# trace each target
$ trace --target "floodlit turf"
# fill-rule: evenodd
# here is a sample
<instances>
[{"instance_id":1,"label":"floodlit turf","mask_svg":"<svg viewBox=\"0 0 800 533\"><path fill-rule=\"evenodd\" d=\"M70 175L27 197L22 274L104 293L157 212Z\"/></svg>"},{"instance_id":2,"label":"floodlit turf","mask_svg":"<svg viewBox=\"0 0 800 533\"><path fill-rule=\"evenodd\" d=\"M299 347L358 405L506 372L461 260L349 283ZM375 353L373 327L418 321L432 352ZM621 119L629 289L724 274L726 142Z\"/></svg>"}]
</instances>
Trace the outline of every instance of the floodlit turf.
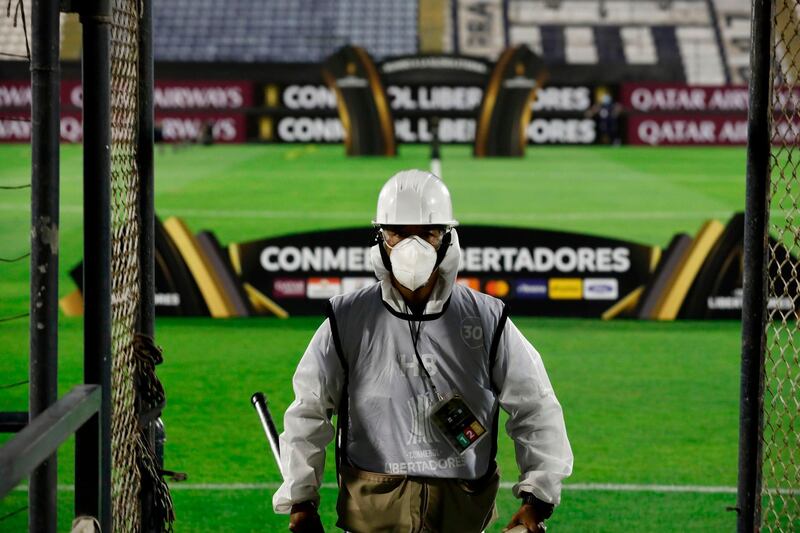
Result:
<instances>
[{"instance_id":1,"label":"floodlit turf","mask_svg":"<svg viewBox=\"0 0 800 533\"><path fill-rule=\"evenodd\" d=\"M443 174L453 196L455 216L464 224L481 223L578 231L665 246L676 232L695 233L706 219L716 217L724 222L744 206L745 150L737 148L542 147L528 150L526 158L475 160L466 145L443 148ZM189 147L176 152L169 148L156 151L157 211L162 218L175 214L184 218L192 230L211 229L223 243L300 231L361 226L373 219L377 192L391 174L403 168L428 166L428 147L402 146L399 158L344 158L342 146L242 146ZM65 273L81 260L82 151L79 146L64 146L61 151L61 295L74 288ZM15 257L29 251L29 189L0 191L0 257ZM0 316L27 311L27 262L0 265ZM0 185L15 185L30 181L30 150L28 146L0 145Z\"/></svg>"},{"instance_id":2,"label":"floodlit turf","mask_svg":"<svg viewBox=\"0 0 800 533\"><path fill-rule=\"evenodd\" d=\"M572 483L607 483L735 486L736 450L738 410L738 324L721 322L668 324L525 318L516 321L541 352L564 409L576 460ZM284 321L269 319L234 320L174 319L160 321L157 334L167 357L159 371L168 392L169 403L163 417L168 434L166 453L167 468L188 473L190 484L270 483L280 479L248 397L254 390L265 390L275 413L281 413L291 400L290 382L294 366L320 319L300 318ZM619 531L622 523L628 531L684 531L687 523L699 531L731 530L734 518L723 508L736 502L733 494L677 494L569 491L553 525L555 531ZM271 490L183 490L176 484L177 531L218 531L278 529L284 521L270 512ZM65 320L61 341L62 393L79 380L80 320ZM504 481L515 481L516 473L512 442L503 434L500 440L499 460ZM13 376L25 374L25 360L7 357L0 360L0 375ZM0 409L25 407L24 388L8 390ZM60 461L60 482L71 483L72 446L65 446ZM515 505L509 489L501 489L500 510L506 520ZM25 504L23 492L0 503L0 515ZM24 327L12 326L15 342L9 347L15 352L24 350ZM332 525L335 490L323 491L328 522ZM326 482L335 481L329 460ZM14 521L24 527L24 515Z\"/></svg>"},{"instance_id":3,"label":"floodlit turf","mask_svg":"<svg viewBox=\"0 0 800 533\"><path fill-rule=\"evenodd\" d=\"M542 354L564 409L575 456L575 474L567 483L735 486L736 476L739 328L735 322L644 323L640 322L520 318L515 320ZM744 149L532 148L524 159L475 161L466 147L444 147L444 177L452 191L456 216L464 223L490 223L582 231L664 246L675 232L695 232L706 218L725 220L744 204ZM248 397L254 390L265 390L278 420L291 399L291 372L320 319L300 318L287 320L160 319L157 340L165 348L165 362L159 369L169 397L164 419L168 434L166 468L187 472L191 484L275 483L279 478ZM371 219L378 188L391 173L402 168L427 166L427 147L402 147L398 159L344 158L342 147L250 146L159 150L157 154L157 209L160 216L181 215L193 230L211 229L223 243L299 231L364 225ZM552 521L552 531L730 531L735 517L724 508L734 504L736 495L575 490L566 486L563 504ZM284 528L286 519L271 514L271 489L223 490L183 490L175 483L176 531L272 531ZM65 273L81 259L81 150L67 145L62 150L61 295L74 289ZM14 257L27 252L29 233L29 191L0 191L0 258ZM0 323L0 386L27 378L27 320ZM0 263L0 317L26 312L28 296L27 262ZM61 394L80 381L81 320L63 319L60 342ZM29 178L29 146L0 146L0 185L24 184ZM26 386L0 390L0 411L26 409ZM504 482L517 478L512 443L503 435L498 453ZM72 482L72 445L63 446L59 464L60 483ZM501 489L499 531L516 506L509 489ZM0 502L0 517L25 505L25 492L18 491ZM333 524L335 490L323 489L325 525ZM25 513L0 521L0 532L25 530ZM61 530L68 529L70 492L59 493ZM326 482L334 481L329 463Z\"/></svg>"}]
</instances>

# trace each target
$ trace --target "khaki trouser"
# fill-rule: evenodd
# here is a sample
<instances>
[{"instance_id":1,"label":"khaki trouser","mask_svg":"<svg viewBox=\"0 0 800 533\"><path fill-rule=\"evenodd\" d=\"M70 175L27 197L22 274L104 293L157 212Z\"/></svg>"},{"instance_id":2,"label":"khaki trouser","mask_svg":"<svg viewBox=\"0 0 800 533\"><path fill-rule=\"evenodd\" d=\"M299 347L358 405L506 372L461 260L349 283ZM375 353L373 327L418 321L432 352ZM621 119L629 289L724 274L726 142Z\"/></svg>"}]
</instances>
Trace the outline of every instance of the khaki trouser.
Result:
<instances>
[{"instance_id":1,"label":"khaki trouser","mask_svg":"<svg viewBox=\"0 0 800 533\"><path fill-rule=\"evenodd\" d=\"M453 533L481 532L497 518L495 499L499 486L499 472L495 464L486 476L478 480L445 479L383 474L364 471L350 466L341 465L341 483L337 504L338 519L337 526L353 533L402 532L430 532Z\"/></svg>"}]
</instances>

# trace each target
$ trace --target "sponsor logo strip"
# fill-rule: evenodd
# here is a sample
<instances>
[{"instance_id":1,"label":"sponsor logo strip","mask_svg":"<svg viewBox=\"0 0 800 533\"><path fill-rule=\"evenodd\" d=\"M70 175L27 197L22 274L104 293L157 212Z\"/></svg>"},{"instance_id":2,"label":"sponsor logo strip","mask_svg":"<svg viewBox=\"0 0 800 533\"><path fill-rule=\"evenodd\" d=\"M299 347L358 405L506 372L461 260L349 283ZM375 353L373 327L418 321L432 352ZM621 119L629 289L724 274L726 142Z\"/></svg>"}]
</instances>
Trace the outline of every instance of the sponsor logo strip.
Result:
<instances>
[{"instance_id":1,"label":"sponsor logo strip","mask_svg":"<svg viewBox=\"0 0 800 533\"><path fill-rule=\"evenodd\" d=\"M615 300L619 298L618 281L616 278L590 278L583 281L583 297L587 300Z\"/></svg>"},{"instance_id":2,"label":"sponsor logo strip","mask_svg":"<svg viewBox=\"0 0 800 533\"><path fill-rule=\"evenodd\" d=\"M503 298L509 295L510 287L507 281L503 280L490 280L485 283L484 290L485 293L498 298Z\"/></svg>"},{"instance_id":3,"label":"sponsor logo strip","mask_svg":"<svg viewBox=\"0 0 800 533\"><path fill-rule=\"evenodd\" d=\"M546 299L548 296L548 284L546 279L520 279L515 282L514 291L515 297L522 299Z\"/></svg>"},{"instance_id":4,"label":"sponsor logo strip","mask_svg":"<svg viewBox=\"0 0 800 533\"><path fill-rule=\"evenodd\" d=\"M557 300L581 300L583 295L582 284L583 280L579 278L552 278L548 280L548 287L550 299Z\"/></svg>"},{"instance_id":5,"label":"sponsor logo strip","mask_svg":"<svg viewBox=\"0 0 800 533\"><path fill-rule=\"evenodd\" d=\"M375 277L344 277L341 281L341 289L343 295L351 292L354 292L378 282Z\"/></svg>"},{"instance_id":6,"label":"sponsor logo strip","mask_svg":"<svg viewBox=\"0 0 800 533\"><path fill-rule=\"evenodd\" d=\"M277 298L301 298L305 297L305 279L289 278L278 278L273 281L273 296Z\"/></svg>"},{"instance_id":7,"label":"sponsor logo strip","mask_svg":"<svg viewBox=\"0 0 800 533\"><path fill-rule=\"evenodd\" d=\"M341 278L307 278L306 295L308 299L328 299L341 293Z\"/></svg>"},{"instance_id":8,"label":"sponsor logo strip","mask_svg":"<svg viewBox=\"0 0 800 533\"><path fill-rule=\"evenodd\" d=\"M459 277L456 279L456 283L463 285L477 291L480 291L480 282L479 278L471 277Z\"/></svg>"}]
</instances>

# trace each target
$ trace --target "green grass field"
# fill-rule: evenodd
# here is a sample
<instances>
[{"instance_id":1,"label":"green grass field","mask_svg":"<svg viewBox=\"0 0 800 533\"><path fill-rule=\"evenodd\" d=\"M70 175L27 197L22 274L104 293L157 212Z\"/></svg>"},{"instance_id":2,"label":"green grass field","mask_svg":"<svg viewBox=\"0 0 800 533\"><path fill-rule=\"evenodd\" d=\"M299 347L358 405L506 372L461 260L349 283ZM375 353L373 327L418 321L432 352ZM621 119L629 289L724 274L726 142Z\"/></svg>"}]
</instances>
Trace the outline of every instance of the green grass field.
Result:
<instances>
[{"instance_id":1,"label":"green grass field","mask_svg":"<svg viewBox=\"0 0 800 533\"><path fill-rule=\"evenodd\" d=\"M724 508L735 504L738 421L739 324L735 322L677 322L671 323L523 318L514 319L541 353L564 410L575 457L575 471L565 487L562 504L551 521L550 531L731 531L736 517ZM292 371L320 318L295 318L284 321L267 319L159 319L156 337L165 350L165 363L158 369L169 397L163 420L167 429L166 468L189 473L187 482L172 484L177 516L176 531L285 531L286 518L273 516L270 498L280 478L248 399L255 389L267 392L280 427L281 414L291 400ZM535 148L521 160L472 160L467 147L445 147L443 167L459 221L580 231L664 246L675 232L694 233L707 218L725 219L744 205L744 149ZM397 169L427 166L427 147L404 146L398 159L345 159L342 147L252 146L197 148L157 153L157 210L160 216L181 215L193 230L212 229L223 243L299 231L368 225L380 185ZM66 273L81 259L81 148L68 145L62 148L61 295L74 289ZM27 252L29 244L29 190L0 190L0 257L13 258ZM0 322L0 386L27 379L27 320ZM26 261L0 264L0 318L28 311L28 268ZM60 341L60 393L81 381L82 320L63 318ZM0 186L27 183L30 172L29 146L0 146ZM501 435L499 457L504 482L515 482L517 473L511 440ZM0 411L26 409L27 387L0 388ZM60 449L58 481L66 486L73 481L71 441ZM502 518L490 530L500 531L517 506L507 487L497 499ZM0 502L0 517L26 506L26 493L20 489ZM333 529L335 488L322 489L323 521ZM73 492L60 490L60 530L68 530ZM0 522L0 531L24 531L27 517L22 512ZM335 482L330 463L325 482Z\"/></svg>"}]
</instances>

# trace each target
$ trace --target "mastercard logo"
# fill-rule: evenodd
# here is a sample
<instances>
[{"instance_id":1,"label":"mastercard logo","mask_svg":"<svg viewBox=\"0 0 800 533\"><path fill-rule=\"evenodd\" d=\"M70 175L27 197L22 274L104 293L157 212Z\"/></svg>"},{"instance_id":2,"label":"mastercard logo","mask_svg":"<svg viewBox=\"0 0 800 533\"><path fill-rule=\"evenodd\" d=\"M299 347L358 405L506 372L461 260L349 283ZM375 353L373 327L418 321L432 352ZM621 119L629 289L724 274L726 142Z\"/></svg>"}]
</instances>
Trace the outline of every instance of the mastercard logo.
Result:
<instances>
[{"instance_id":1,"label":"mastercard logo","mask_svg":"<svg viewBox=\"0 0 800 533\"><path fill-rule=\"evenodd\" d=\"M509 283L504 280L492 280L485 283L484 291L488 294L499 298L503 298L508 295L510 291L510 287Z\"/></svg>"},{"instance_id":2,"label":"mastercard logo","mask_svg":"<svg viewBox=\"0 0 800 533\"><path fill-rule=\"evenodd\" d=\"M470 277L459 277L456 279L456 283L466 286L477 291L481 290L480 289L480 281L478 278Z\"/></svg>"}]
</instances>

